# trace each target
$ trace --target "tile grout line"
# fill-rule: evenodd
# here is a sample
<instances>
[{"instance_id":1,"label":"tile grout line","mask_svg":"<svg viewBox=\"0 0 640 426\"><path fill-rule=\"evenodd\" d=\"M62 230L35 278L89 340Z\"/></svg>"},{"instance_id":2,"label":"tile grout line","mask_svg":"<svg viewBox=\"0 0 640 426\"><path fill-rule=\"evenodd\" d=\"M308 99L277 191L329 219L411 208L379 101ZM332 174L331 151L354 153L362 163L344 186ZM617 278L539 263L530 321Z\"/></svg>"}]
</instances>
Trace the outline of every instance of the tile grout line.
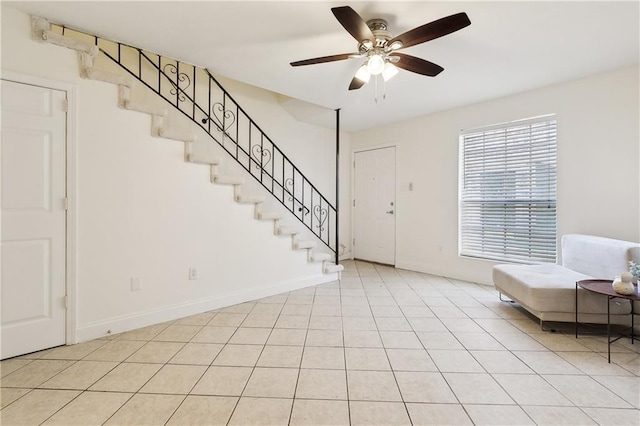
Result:
<instances>
[{"instance_id":1,"label":"tile grout line","mask_svg":"<svg viewBox=\"0 0 640 426\"><path fill-rule=\"evenodd\" d=\"M406 415L412 425L413 423L406 401L401 389L390 359L388 353L387 348L382 337L381 331L378 324L377 318L373 312L371 311L374 323L376 326L376 330L380 339L388 364L389 362L390 371L393 377L404 408ZM405 320L411 327L411 324L407 321L401 308L397 305L397 301L394 296L392 292L390 292L384 279L381 277L384 285L390 293L398 308L402 313ZM412 331L417 340L420 341L420 340L415 332L412 327ZM366 296L368 301L369 301L368 295ZM369 306L371 309L371 305L369 302Z\"/></svg>"},{"instance_id":2,"label":"tile grout line","mask_svg":"<svg viewBox=\"0 0 640 426\"><path fill-rule=\"evenodd\" d=\"M347 407L347 411L349 423L350 425L352 422L351 405L351 401L349 392L348 375L348 368L346 352L346 346L344 324L343 316L341 315L341 322L342 326L340 331L342 338L342 346L345 369L344 381L345 379L345 387ZM341 312L343 315L342 306L342 290L340 287L340 292L339 296ZM362 285L362 280L358 272L358 279L360 282L361 287ZM357 271L357 265L356 268Z\"/></svg>"},{"instance_id":3,"label":"tile grout line","mask_svg":"<svg viewBox=\"0 0 640 426\"><path fill-rule=\"evenodd\" d=\"M443 279L447 280L452 286L457 287L456 291L459 290L464 293L464 298L468 297L478 302L485 308L493 312L498 316L500 321L504 321L504 323L514 327L518 330L518 334L522 333L522 335L527 336L541 346L545 350L537 351L532 351L525 348L524 350L520 350L510 344L508 349L502 342L498 341L499 345L504 349L499 351L507 353L532 370L531 373L519 373L515 372L513 373L509 372L501 373L499 371L491 372L481 363L477 357L479 354L473 354L476 352L482 352L486 350L481 349L474 350L472 349L468 349L462 342L457 334L451 330L450 325L447 325L441 322L449 334L462 346L463 350L469 354L473 358L475 362L478 362L481 367L483 372L478 372L477 374L485 375L497 384L500 390L506 394L516 404L466 404L469 405L483 405L490 406L492 405L510 407L518 407L519 410L523 411L525 416L530 419L534 418L530 415L528 411L523 408L530 405L523 405L519 404L494 376L499 375L512 375L515 377L523 375L527 375L535 377L540 377L544 382L546 384L550 386L572 404L571 406L565 406L568 408L578 409L578 412L590 419L596 421L596 418L587 413L586 409L590 408L594 408L598 410L603 409L598 407L578 406L573 399L569 399L567 395L566 395L554 386L548 381L546 376L552 376L565 375L560 372L555 372L544 374L537 371L530 367L528 363L514 352L521 352L523 356L524 353L539 352L554 354L560 360L567 363L577 369L576 376L588 378L597 385L602 387L612 394L616 396L630 408L620 408L620 410L626 410L630 411L634 408L632 404L628 402L626 398L621 395L628 395L628 392L626 393L619 394L604 383L600 383L597 377L624 377L635 378L637 379L638 375L635 370L630 372L631 364L628 360L626 365L619 364L614 361L613 365L621 369L618 375L613 373L609 374L604 370L605 374L589 374L593 373L592 368L584 369L582 362L578 363L574 363L575 360L563 357L561 353L574 354L572 353L581 354L594 354L592 358L600 357L602 359L603 355L598 349L602 339L590 339L594 341L591 347L582 344L582 342L577 342L586 348L584 351L560 350L555 351L551 349L552 342L543 343L532 336L538 334L526 330L526 328L521 328L521 326L525 326L527 324L517 324L516 321L520 320L524 321L525 318L520 319L515 314L521 312L518 310L514 310L512 314L509 310L501 309L496 309L501 307L500 306L490 302L489 297L482 297L476 296L474 292L473 293L474 288L467 287L458 285L446 278ZM421 351L424 351L434 365L437 371L444 379L453 395L455 396L457 403L449 403L452 405L458 406L462 408L464 412L473 423L474 421L469 414L465 405L460 402L458 395L454 392L438 366L433 361L423 341L418 336L413 324L408 320L407 313L401 306L400 303L405 303L397 299L407 295L402 293L406 290L411 290L412 297L417 297L420 301L421 305L428 309L431 308L421 295L417 289L421 287L420 282L413 282L413 278L411 274L407 275L403 274L401 270L395 275L389 274L384 269L380 270L376 265L373 265L376 275L374 276L383 281L380 283L370 282L367 284L376 284L380 287L384 287L384 288L388 295L383 297L389 297L394 300L395 306L399 309L402 316L398 317L389 317L392 318L401 318L408 323L411 330L412 335L417 338L421 345ZM380 339L382 344L382 348L385 352L386 358L392 373L401 398L410 421L413 422L413 421L408 410L408 403L404 401L404 397L401 392L396 373L404 370L396 370L391 364L388 352L389 348L385 345L382 336L383 329L381 331L379 321L384 317L375 315L370 302L370 297L374 297L369 293L367 292L367 288L374 290L374 286L367 287L363 281L363 279L357 266L357 262L354 262L354 266L358 273L357 277L359 282L358 287L354 288L350 284L346 287L342 289L342 282L338 281L338 298L340 310L340 315L332 314L327 316L332 317L339 317L342 325L340 331L342 335L342 343L343 359L345 366L345 379L347 379L347 374L349 370L347 367L347 351L344 324L344 318L343 306L342 304L344 300L343 290L350 289L348 290L357 289L362 289L364 294L364 298L368 303L368 310L375 325L377 334ZM172 325L183 325L181 324L175 324L179 320L175 320L167 324L167 325L163 330L159 331L153 336L150 338L137 340L145 343L122 360L117 362L111 369L103 374L85 389L73 389L80 392L79 394L69 401L48 417L45 421L54 416L74 401L85 393L92 392L102 392L102 391L90 391L89 388L94 385L121 365L124 364L136 364L136 361L126 361L132 358L135 354L139 353L151 342L157 342L153 339L165 330ZM52 391L64 389L52 389L38 388L37 386L40 386L50 380L63 373L73 366L83 361L92 354L112 342L121 341L126 341L119 338L126 333L109 339L104 339L104 340L108 341L104 344L78 359L61 359L65 361L73 361L70 365L52 376L46 379L35 387L31 388L17 388L20 389L27 389L28 391L2 409L10 407L14 404L19 401L27 395L31 394L35 390ZM183 397L181 401L167 420L168 421L174 416L187 399L189 395L193 395L192 392L195 387L213 364L224 348L231 344L230 341L238 332L240 328L256 328L254 327L242 327L247 317L252 311L256 310L256 307L260 305L260 301L256 303L253 303L249 311L245 316L240 324L236 325L235 329L229 338L221 345L222 347L209 363L208 365L187 394ZM307 319L304 341L302 345L302 352L298 366L298 373L296 380L295 388L291 408L289 412L289 424L292 420L293 411L296 399L305 400L324 400L321 398L296 398L297 389L299 384L300 375L302 370L302 364L304 357L305 348L307 348L309 334L311 329L310 326L310 321L313 316L313 307L315 304L317 294L316 290L319 286L314 286L314 291L311 306L311 311L308 316L308 321ZM107 421L113 417L117 413L137 394L146 394L139 391L150 382L165 366L172 365L201 365L199 364L170 364L173 359L190 343L194 343L192 341L198 333L197 331L188 342L179 342L183 345L170 357L168 361L161 363L161 367L136 391L132 393L130 397L123 403L120 406L115 412L110 415ZM230 421L244 392L245 392L252 375L258 367L258 362L264 351L271 336L276 328L277 323L280 318L290 314L282 313L286 305L286 301L280 305L280 309L275 322L271 327L265 343L263 344L257 359L252 368L252 370L235 405L233 410L230 415L229 420ZM495 340L494 334L484 327L477 320L484 318L477 318L462 309L465 306L459 306L454 303L452 304L463 313L467 319L471 319L473 323L480 327L484 331L482 332ZM346 386L347 396L347 403L349 416L349 420L351 423L351 408L350 403L351 401L349 391L348 380L347 380ZM30 360L30 362L11 372L7 376L16 372L26 367L30 364L36 361L45 361L41 357ZM624 345L620 345L622 350L621 354L626 354L633 355L634 351L630 348ZM204 325L201 324L193 325L200 326L199 330L203 330L221 311L217 310L212 318ZM442 297L450 302L454 302L450 298L456 296L448 295L446 293L442 293ZM565 407L564 405L550 405L546 404L539 407L558 407L558 408ZM349 292L350 297L362 297L353 292ZM255 398L278 399L282 399L279 397L257 397ZM398 331L410 331L405 329L395 330L393 328L389 330L389 332ZM434 287L434 289L440 292L444 287L439 286ZM374 281L375 279L373 275L368 275L369 271L368 269L365 278L371 277ZM286 367L272 366L265 366L264 368L284 368ZM364 402L391 402L389 401L371 401L365 399ZM440 319L437 313L433 312L435 318L439 320ZM335 370L331 368L319 368L322 370ZM291 345L272 345L277 346L291 347ZM388 325L394 328L393 320L391 320L391 324ZM107 360L97 360L97 362L107 362ZM422 404L437 404L435 403L429 402L427 403L419 403ZM424 283L430 284L428 280L425 279ZM330 296L331 292L329 290L326 295ZM361 315L355 315L354 318L359 318ZM156 341L159 343L167 343L163 341ZM326 399L329 401L336 401L332 399ZM495 333L500 333L499 328ZM290 295L291 292L288 293L287 300ZM515 305L513 309L519 309ZM357 312L357 308L351 313ZM464 330L458 332L464 334ZM462 372L458 374L470 374ZM490 349L486 349L487 352L492 350ZM117 392L120 393L130 393L128 392ZM349 276L349 278L355 278L355 276L353 277ZM454 289L445 289L449 291ZM256 327L260 329L265 327ZM595 370L599 372L603 370ZM624 370L625 374L621 374ZM159 394L151 394L155 396ZM264 303L265 305L271 303ZM538 407L537 405L531 407ZM85 360L88 361L94 361L92 360ZM295 313L290 315L296 315ZM562 350L562 347L558 348ZM623 356L622 359L626 359ZM101 339L95 339L98 340L103 340ZM330 310L325 311L329 312ZM423 276L427 276L423 274ZM374 296L377 297L381 296ZM174 342L167 342L170 343ZM103 391L108 392L110 391Z\"/></svg>"},{"instance_id":4,"label":"tile grout line","mask_svg":"<svg viewBox=\"0 0 640 426\"><path fill-rule=\"evenodd\" d=\"M311 314L313 311L313 302L315 301L316 291L316 287L314 287L314 293L312 298L311 311L309 317L305 334L305 338L303 343L302 348L300 359L298 367L298 373L296 379L290 412L289 413L289 418L287 424L290 425L295 405L299 382L300 376L302 369L302 363L304 358L304 354L308 337L309 329Z\"/></svg>"},{"instance_id":5,"label":"tile grout line","mask_svg":"<svg viewBox=\"0 0 640 426\"><path fill-rule=\"evenodd\" d=\"M403 318L408 322L414 333L416 337L421 344L425 352L437 370L437 373L441 376L443 380L447 385L448 389L455 398L457 402L457 406L458 404L473 424L473 420L463 403L460 400L458 395L454 391L450 384L439 367L432 358L431 355L425 346L423 341L418 337L417 333L414 328L408 320L404 311L401 308L401 312L403 313ZM457 341L460 341L455 335L446 325L436 313L434 313L435 318L450 332ZM429 309L428 305L409 283L407 283L411 288L424 305ZM405 407L409 416L411 422L412 421L408 409L407 404L404 400L404 396L403 397L401 393ZM442 294L443 297L451 302L448 297ZM395 370L393 370L393 366L391 366L393 372L395 378ZM464 348L463 342L459 342L463 348ZM439 292L441 291L435 289ZM386 353L386 346L385 351Z\"/></svg>"}]
</instances>

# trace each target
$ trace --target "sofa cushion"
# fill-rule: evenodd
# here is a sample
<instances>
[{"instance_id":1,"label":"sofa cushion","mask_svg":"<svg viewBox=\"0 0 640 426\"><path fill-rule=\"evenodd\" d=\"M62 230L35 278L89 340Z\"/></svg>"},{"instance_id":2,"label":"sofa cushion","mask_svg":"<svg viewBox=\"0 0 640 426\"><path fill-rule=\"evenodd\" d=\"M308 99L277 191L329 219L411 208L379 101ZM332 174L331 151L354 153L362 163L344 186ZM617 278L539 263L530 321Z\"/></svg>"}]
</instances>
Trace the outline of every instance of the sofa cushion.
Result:
<instances>
[{"instance_id":1,"label":"sofa cushion","mask_svg":"<svg viewBox=\"0 0 640 426\"><path fill-rule=\"evenodd\" d=\"M493 278L495 287L533 311L540 312L575 313L575 285L576 281L593 278L555 264L542 264L540 265L498 265L493 268ZM607 297L578 288L578 301L580 313L607 314ZM612 302L610 306L611 314L628 314L631 306L626 302L617 304Z\"/></svg>"},{"instance_id":2,"label":"sofa cushion","mask_svg":"<svg viewBox=\"0 0 640 426\"><path fill-rule=\"evenodd\" d=\"M537 311L568 312L575 312L575 285L576 281L593 278L587 275L576 272L556 264L524 265L503 264L494 266L493 271L494 286L516 300ZM604 307L606 314L606 303Z\"/></svg>"}]
</instances>

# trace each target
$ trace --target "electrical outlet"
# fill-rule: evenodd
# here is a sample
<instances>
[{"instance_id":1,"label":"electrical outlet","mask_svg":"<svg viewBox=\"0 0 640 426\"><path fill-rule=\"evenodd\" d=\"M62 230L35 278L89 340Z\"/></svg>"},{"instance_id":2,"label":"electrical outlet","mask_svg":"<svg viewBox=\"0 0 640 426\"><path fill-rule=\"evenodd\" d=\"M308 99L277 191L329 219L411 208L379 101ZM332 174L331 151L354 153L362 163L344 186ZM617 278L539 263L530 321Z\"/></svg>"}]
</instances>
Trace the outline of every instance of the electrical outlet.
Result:
<instances>
[{"instance_id":1,"label":"electrical outlet","mask_svg":"<svg viewBox=\"0 0 640 426\"><path fill-rule=\"evenodd\" d=\"M197 280L197 269L194 267L190 267L189 270L189 280Z\"/></svg>"},{"instance_id":2,"label":"electrical outlet","mask_svg":"<svg viewBox=\"0 0 640 426\"><path fill-rule=\"evenodd\" d=\"M131 280L131 291L140 291L141 289L140 278L136 277L132 277Z\"/></svg>"}]
</instances>

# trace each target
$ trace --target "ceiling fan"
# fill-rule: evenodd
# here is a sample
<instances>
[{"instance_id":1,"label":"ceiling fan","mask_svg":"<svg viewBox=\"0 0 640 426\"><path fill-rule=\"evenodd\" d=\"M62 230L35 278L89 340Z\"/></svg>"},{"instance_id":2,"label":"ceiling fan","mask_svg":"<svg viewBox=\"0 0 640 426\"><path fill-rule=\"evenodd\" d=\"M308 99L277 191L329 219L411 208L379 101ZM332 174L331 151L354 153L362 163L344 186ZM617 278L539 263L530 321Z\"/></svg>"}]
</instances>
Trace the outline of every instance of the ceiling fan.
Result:
<instances>
[{"instance_id":1,"label":"ceiling fan","mask_svg":"<svg viewBox=\"0 0 640 426\"><path fill-rule=\"evenodd\" d=\"M444 70L441 66L417 57L397 52L399 50L435 39L454 32L467 26L471 23L466 13L457 13L420 26L395 37L391 37L386 21L382 19L372 19L366 22L349 6L331 8L334 15L339 22L358 42L358 52L333 55L303 60L289 63L292 67L323 63L355 58L365 59L365 63L357 71L349 86L349 90L359 89L370 80L371 75L382 75L385 82L397 74L399 68L423 75L434 77Z\"/></svg>"}]
</instances>

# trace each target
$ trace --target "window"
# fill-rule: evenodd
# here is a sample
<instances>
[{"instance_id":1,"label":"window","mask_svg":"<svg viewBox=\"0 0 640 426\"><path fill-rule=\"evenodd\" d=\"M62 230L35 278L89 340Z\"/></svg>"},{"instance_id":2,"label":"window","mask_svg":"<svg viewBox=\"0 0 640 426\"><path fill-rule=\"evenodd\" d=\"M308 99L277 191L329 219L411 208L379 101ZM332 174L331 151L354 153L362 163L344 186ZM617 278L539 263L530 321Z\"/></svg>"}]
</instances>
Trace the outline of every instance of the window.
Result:
<instances>
[{"instance_id":1,"label":"window","mask_svg":"<svg viewBox=\"0 0 640 426\"><path fill-rule=\"evenodd\" d=\"M556 120L549 116L542 118L516 122L461 133L460 254L466 256L504 261L527 262L556 262Z\"/></svg>"}]
</instances>

